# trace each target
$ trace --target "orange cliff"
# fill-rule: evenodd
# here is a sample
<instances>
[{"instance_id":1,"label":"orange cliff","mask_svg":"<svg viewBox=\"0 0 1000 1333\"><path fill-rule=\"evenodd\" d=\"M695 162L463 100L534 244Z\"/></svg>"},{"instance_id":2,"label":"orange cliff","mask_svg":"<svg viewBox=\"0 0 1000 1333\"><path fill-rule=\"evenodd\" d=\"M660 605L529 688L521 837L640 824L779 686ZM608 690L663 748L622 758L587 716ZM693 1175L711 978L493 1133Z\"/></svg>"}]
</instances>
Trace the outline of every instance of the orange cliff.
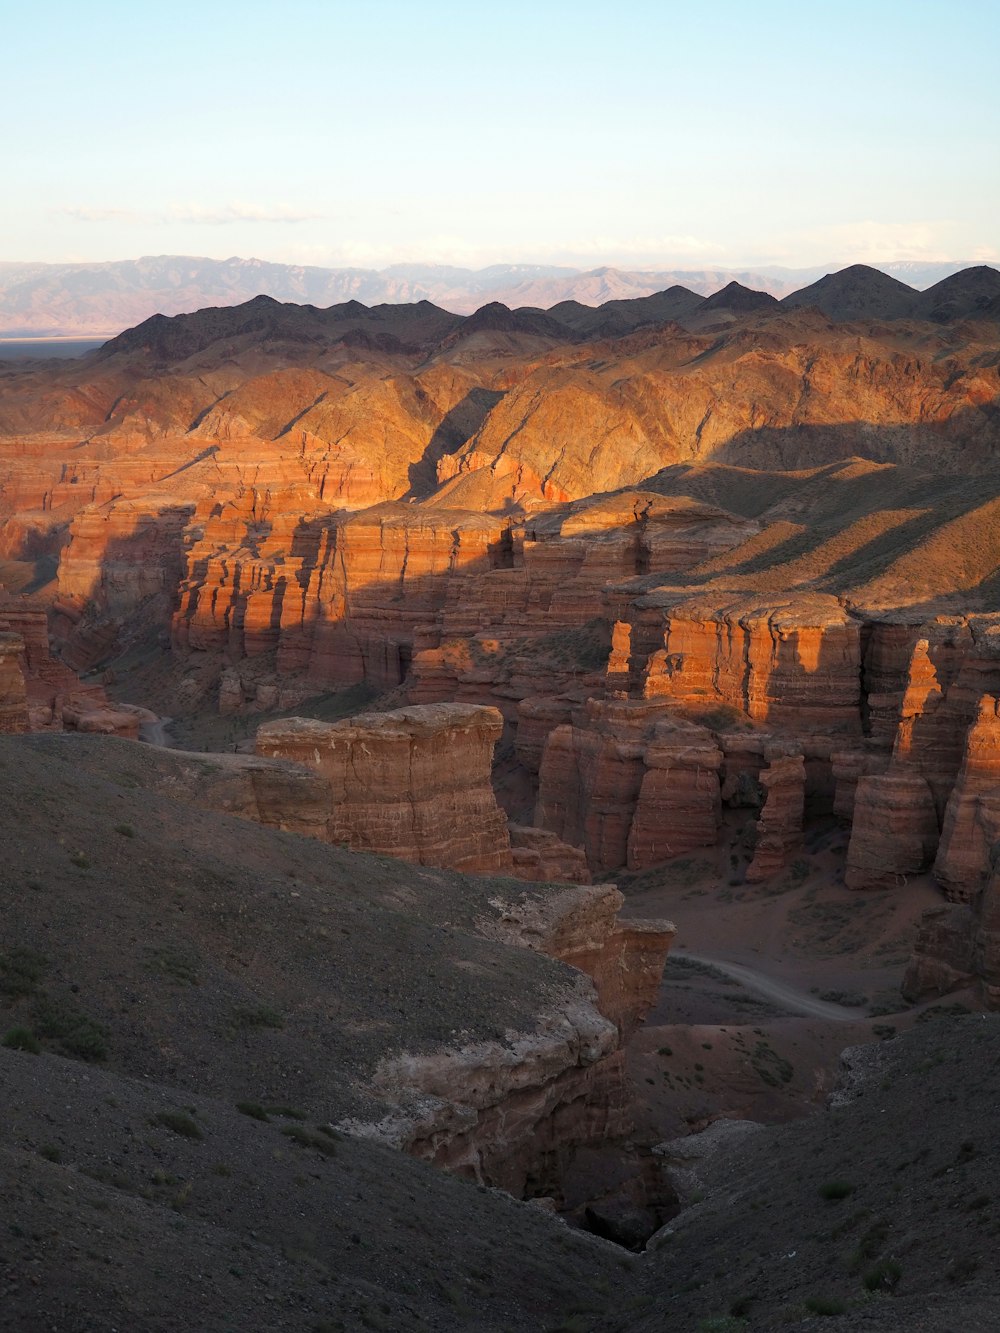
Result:
<instances>
[{"instance_id":1,"label":"orange cliff","mask_svg":"<svg viewBox=\"0 0 1000 1333\"><path fill-rule=\"evenodd\" d=\"M76 730L115 735L137 740L142 723L154 720L154 715L144 708L126 704L112 704L99 684L82 684L77 674L51 655L46 611L26 599L0 601L0 730L18 732L42 730Z\"/></svg>"},{"instance_id":2,"label":"orange cliff","mask_svg":"<svg viewBox=\"0 0 1000 1333\"><path fill-rule=\"evenodd\" d=\"M502 718L495 709L474 706L439 704L361 715L340 723L326 724L300 718L263 724L257 732L256 751L259 756L293 761L315 770L330 787L325 837L354 850L389 854L416 863L484 874L510 872L512 861L506 818L498 806L489 780L493 748L502 731Z\"/></svg>"}]
</instances>

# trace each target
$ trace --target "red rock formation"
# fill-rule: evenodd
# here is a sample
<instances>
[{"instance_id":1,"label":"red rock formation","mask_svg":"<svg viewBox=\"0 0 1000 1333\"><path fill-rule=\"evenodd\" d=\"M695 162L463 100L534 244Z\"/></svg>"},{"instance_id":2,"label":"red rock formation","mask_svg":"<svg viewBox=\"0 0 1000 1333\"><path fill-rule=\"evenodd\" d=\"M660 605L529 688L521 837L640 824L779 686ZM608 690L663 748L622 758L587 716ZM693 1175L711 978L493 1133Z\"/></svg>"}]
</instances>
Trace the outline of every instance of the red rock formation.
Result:
<instances>
[{"instance_id":1,"label":"red rock formation","mask_svg":"<svg viewBox=\"0 0 1000 1333\"><path fill-rule=\"evenodd\" d=\"M953 903L927 911L923 915L914 949L902 985L903 998L914 1002L973 985L977 986L987 1008L1000 1010L1000 791L993 790L977 797L977 821L987 852L984 887L969 902Z\"/></svg>"},{"instance_id":2,"label":"red rock formation","mask_svg":"<svg viewBox=\"0 0 1000 1333\"><path fill-rule=\"evenodd\" d=\"M707 730L671 716L669 704L637 700L607 701L590 700L571 725L556 727L549 735L541 764L535 822L573 845L584 846L590 868L600 874L627 864L631 869L643 868L697 846L713 845L717 836L720 801L718 772L722 756Z\"/></svg>"},{"instance_id":3,"label":"red rock formation","mask_svg":"<svg viewBox=\"0 0 1000 1333\"><path fill-rule=\"evenodd\" d=\"M24 642L20 635L8 632L0 632L0 733L20 733L29 730L27 695L21 661L24 650Z\"/></svg>"},{"instance_id":4,"label":"red rock formation","mask_svg":"<svg viewBox=\"0 0 1000 1333\"><path fill-rule=\"evenodd\" d=\"M888 755L870 745L843 750L834 750L831 754L831 767L834 792L832 811L840 820L849 825L854 820L857 784L862 777L884 773L889 763Z\"/></svg>"},{"instance_id":5,"label":"red rock formation","mask_svg":"<svg viewBox=\"0 0 1000 1333\"><path fill-rule=\"evenodd\" d=\"M664 697L708 709L722 706L737 710L757 722L808 730L820 728L851 733L860 731L860 626L833 597L811 595L763 602L720 595L709 600L663 590L636 598L629 612L632 663L645 698Z\"/></svg>"},{"instance_id":6,"label":"red rock formation","mask_svg":"<svg viewBox=\"0 0 1000 1333\"><path fill-rule=\"evenodd\" d=\"M75 672L50 655L46 613L27 599L0 600L0 637L7 645L7 652L0 652L0 667L3 677L0 687L0 700L6 688L8 726L0 729L15 730L82 730L136 739L142 723L153 720L155 716L147 710L131 705L110 703L103 689L97 684L82 684Z\"/></svg>"},{"instance_id":7,"label":"red rock formation","mask_svg":"<svg viewBox=\"0 0 1000 1333\"><path fill-rule=\"evenodd\" d=\"M914 774L895 772L880 776L861 776L857 779L851 836L847 854L845 882L850 889L880 889L905 887L907 875L923 873L931 866L937 846L939 831L933 795L925 779Z\"/></svg>"},{"instance_id":8,"label":"red rock formation","mask_svg":"<svg viewBox=\"0 0 1000 1333\"><path fill-rule=\"evenodd\" d=\"M257 732L256 753L261 756L291 760L316 770L329 783L331 804L324 834L328 840L358 850L390 854L409 861L479 873L509 872L512 862L507 825L490 786L491 752L502 731L502 719L496 709L443 704L407 708L388 713L364 714L331 725L298 718L264 724Z\"/></svg>"},{"instance_id":9,"label":"red rock formation","mask_svg":"<svg viewBox=\"0 0 1000 1333\"><path fill-rule=\"evenodd\" d=\"M950 904L930 909L923 914L913 952L901 986L902 995L908 1002L913 1003L967 986L975 980L974 940L976 923L971 907L960 904Z\"/></svg>"},{"instance_id":10,"label":"red rock formation","mask_svg":"<svg viewBox=\"0 0 1000 1333\"><path fill-rule=\"evenodd\" d=\"M512 856L512 873L515 877L531 881L558 883L590 884L591 876L583 850L563 843L552 833L545 830L511 823L509 827Z\"/></svg>"},{"instance_id":11,"label":"red rock formation","mask_svg":"<svg viewBox=\"0 0 1000 1333\"><path fill-rule=\"evenodd\" d=\"M947 897L953 901L967 901L982 888L989 872L989 845L979 814L978 797L1000 787L1000 700L987 694L979 702L978 716L968 732L962 766L947 805L934 872Z\"/></svg>"},{"instance_id":12,"label":"red rock formation","mask_svg":"<svg viewBox=\"0 0 1000 1333\"><path fill-rule=\"evenodd\" d=\"M699 847L714 846L718 836L721 812L719 772L722 755L710 734L703 728L678 720L665 719L657 723L643 756L646 769L639 792L628 840L628 866L630 870L641 870Z\"/></svg>"},{"instance_id":13,"label":"red rock formation","mask_svg":"<svg viewBox=\"0 0 1000 1333\"><path fill-rule=\"evenodd\" d=\"M747 882L761 882L781 871L801 845L804 813L806 776L804 757L800 754L777 754L760 774L760 781L767 794L757 826L754 856L746 872Z\"/></svg>"},{"instance_id":14,"label":"red rock formation","mask_svg":"<svg viewBox=\"0 0 1000 1333\"><path fill-rule=\"evenodd\" d=\"M590 699L580 722L555 728L548 737L540 769L535 824L556 834L562 840L584 848L591 869L599 874L619 868L627 863L629 833L644 774L643 752L652 723L663 707L629 701L609 704Z\"/></svg>"},{"instance_id":15,"label":"red rock formation","mask_svg":"<svg viewBox=\"0 0 1000 1333\"><path fill-rule=\"evenodd\" d=\"M656 1002L668 952L677 931L672 922L618 918L625 898L612 884L582 887L554 885L542 896L535 894L513 901L498 902L499 920L482 924L486 934L545 953L584 971L596 984L600 1011L614 1022L626 1038L638 1025Z\"/></svg>"}]
</instances>

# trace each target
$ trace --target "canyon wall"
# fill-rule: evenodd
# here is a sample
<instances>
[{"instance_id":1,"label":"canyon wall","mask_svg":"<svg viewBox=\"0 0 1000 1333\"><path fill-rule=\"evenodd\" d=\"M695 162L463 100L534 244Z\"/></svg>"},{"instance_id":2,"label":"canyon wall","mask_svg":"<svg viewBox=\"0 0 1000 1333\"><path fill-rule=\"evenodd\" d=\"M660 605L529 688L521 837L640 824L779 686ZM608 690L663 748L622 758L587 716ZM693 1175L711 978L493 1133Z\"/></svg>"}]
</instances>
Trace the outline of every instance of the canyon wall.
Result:
<instances>
[{"instance_id":1,"label":"canyon wall","mask_svg":"<svg viewBox=\"0 0 1000 1333\"><path fill-rule=\"evenodd\" d=\"M464 705L437 704L362 715L331 725L300 718L264 724L257 732L256 753L263 757L289 760L315 770L330 788L325 834L326 840L356 850L389 854L413 862L483 874L510 872L512 859L506 819L497 804L490 782L492 750L502 731L502 719L495 709Z\"/></svg>"}]
</instances>

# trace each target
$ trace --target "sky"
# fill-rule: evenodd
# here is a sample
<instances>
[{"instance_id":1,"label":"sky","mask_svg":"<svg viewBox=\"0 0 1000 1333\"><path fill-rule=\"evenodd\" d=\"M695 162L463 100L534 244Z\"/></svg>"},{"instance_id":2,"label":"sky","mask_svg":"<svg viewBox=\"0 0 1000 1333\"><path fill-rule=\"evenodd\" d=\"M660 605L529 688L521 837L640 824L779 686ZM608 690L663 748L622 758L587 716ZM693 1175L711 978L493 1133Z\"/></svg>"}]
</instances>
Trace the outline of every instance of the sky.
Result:
<instances>
[{"instance_id":1,"label":"sky","mask_svg":"<svg viewBox=\"0 0 1000 1333\"><path fill-rule=\"evenodd\" d=\"M101 261L160 254L254 257L281 262L374 267L413 261L479 266L495 263L688 268L956 259L1000 261L1000 3L996 0L845 0L841 3L728 0L697 5L670 0L506 0L488 5L474 0L172 0L90 0L2 0L0 261Z\"/></svg>"}]
</instances>

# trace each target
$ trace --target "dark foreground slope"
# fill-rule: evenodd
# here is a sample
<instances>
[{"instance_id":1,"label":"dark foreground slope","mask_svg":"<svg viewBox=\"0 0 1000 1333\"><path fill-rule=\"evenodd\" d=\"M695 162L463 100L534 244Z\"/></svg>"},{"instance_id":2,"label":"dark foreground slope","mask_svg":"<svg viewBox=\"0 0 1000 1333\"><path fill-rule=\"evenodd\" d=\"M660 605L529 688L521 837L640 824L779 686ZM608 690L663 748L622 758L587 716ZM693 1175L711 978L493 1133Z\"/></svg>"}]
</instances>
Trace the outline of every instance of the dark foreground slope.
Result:
<instances>
[{"instance_id":1,"label":"dark foreground slope","mask_svg":"<svg viewBox=\"0 0 1000 1333\"><path fill-rule=\"evenodd\" d=\"M0 1033L10 1045L0 1049L0 1185L5 1211L0 1246L0 1326L5 1330L178 1330L546 1328L577 1306L594 1315L631 1258L526 1204L446 1174L376 1142L332 1129L346 1118L372 1127L396 1106L374 1076L381 1062L399 1052L454 1054L484 1042L523 1052L551 1012L566 1014L590 988L579 973L540 955L477 937L473 922L502 884L362 857L172 800L158 793L185 772L176 759L146 747L102 738L51 736L0 741Z\"/></svg>"},{"instance_id":2,"label":"dark foreground slope","mask_svg":"<svg viewBox=\"0 0 1000 1333\"><path fill-rule=\"evenodd\" d=\"M1000 1226L996 1107L1000 1098L1000 1019L943 1013L904 1037L854 1052L843 1104L788 1126L710 1130L666 1149L687 1206L640 1259L566 1227L546 1213L335 1127L353 1118L371 1123L386 1110L372 1072L389 1052L439 1052L488 1037L510 1046L587 982L554 961L481 938L475 925L505 885L349 854L164 797L192 761L124 742L60 736L0 740L0 1030L15 1047L33 1044L17 1027L33 1029L42 1052L0 1046L0 1197L0 1327L20 1333L213 1330L560 1330L564 1333L729 1333L790 1327L986 1332L998 1326L994 1256Z\"/></svg>"},{"instance_id":3,"label":"dark foreground slope","mask_svg":"<svg viewBox=\"0 0 1000 1333\"><path fill-rule=\"evenodd\" d=\"M901 1333L987 1333L1000 1323L1000 1294L994 1261L1000 1225L1000 1161L996 1141L996 1110L1000 1096L1000 1018L945 1014L886 1044L852 1048L840 1104L794 1124L728 1135L719 1124L705 1136L669 1145L666 1150L683 1173L691 1206L656 1237L644 1271L643 1314L611 1319L599 1327L618 1333L656 1333L665 1329L727 1333L795 1326L897 1330Z\"/></svg>"}]
</instances>

